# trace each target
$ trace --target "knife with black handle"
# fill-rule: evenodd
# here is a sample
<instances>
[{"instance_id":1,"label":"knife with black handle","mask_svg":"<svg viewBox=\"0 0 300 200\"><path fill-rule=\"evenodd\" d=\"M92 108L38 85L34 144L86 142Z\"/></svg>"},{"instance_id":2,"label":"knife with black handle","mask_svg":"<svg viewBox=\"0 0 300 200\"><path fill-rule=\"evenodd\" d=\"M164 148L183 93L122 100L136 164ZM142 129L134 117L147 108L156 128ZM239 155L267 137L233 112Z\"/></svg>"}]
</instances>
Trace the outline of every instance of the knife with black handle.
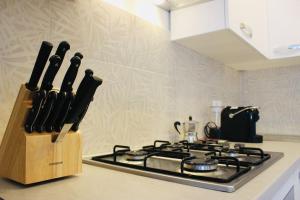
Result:
<instances>
[{"instance_id":1,"label":"knife with black handle","mask_svg":"<svg viewBox=\"0 0 300 200\"><path fill-rule=\"evenodd\" d=\"M60 91L58 95L58 99L55 104L54 108L51 113L48 120L46 122L46 130L49 132L53 131L55 122L59 116L59 115L65 108L65 103L69 98L70 93L72 93L72 86L76 78L81 61L81 60L77 55L70 59L71 63L66 73L62 83Z\"/></svg>"},{"instance_id":2,"label":"knife with black handle","mask_svg":"<svg viewBox=\"0 0 300 200\"><path fill-rule=\"evenodd\" d=\"M61 86L60 91L64 92L68 92L72 91L72 86L76 78L81 61L80 57L76 56L75 56L71 58L70 62L71 62L70 66L67 71L65 75Z\"/></svg>"},{"instance_id":3,"label":"knife with black handle","mask_svg":"<svg viewBox=\"0 0 300 200\"><path fill-rule=\"evenodd\" d=\"M44 41L43 41L40 48L38 55L35 62L31 76L28 82L27 84L26 82L26 88L31 91L35 91L39 89L38 88L37 85L41 76L45 66L47 62L51 52L53 46L50 42Z\"/></svg>"},{"instance_id":4,"label":"knife with black handle","mask_svg":"<svg viewBox=\"0 0 300 200\"><path fill-rule=\"evenodd\" d=\"M85 71L85 75L81 82L80 83L77 90L76 95L77 98L84 96L85 91L84 88L87 83L91 78L92 80L93 75L93 71L90 69L86 69Z\"/></svg>"},{"instance_id":5,"label":"knife with black handle","mask_svg":"<svg viewBox=\"0 0 300 200\"><path fill-rule=\"evenodd\" d=\"M53 124L53 130L57 132L60 132L64 124L64 122L68 113L71 108L71 105L74 100L75 96L74 96L73 92L69 92L71 93L68 93L65 101L55 121Z\"/></svg>"},{"instance_id":6,"label":"knife with black handle","mask_svg":"<svg viewBox=\"0 0 300 200\"><path fill-rule=\"evenodd\" d=\"M71 130L76 132L79 128L79 125L84 117L89 107L89 104L91 103L89 103L82 113L80 115L78 120L72 125ZM92 99L91 101L93 101L93 96ZM100 86L102 83L101 81L101 83Z\"/></svg>"},{"instance_id":7,"label":"knife with black handle","mask_svg":"<svg viewBox=\"0 0 300 200\"><path fill-rule=\"evenodd\" d=\"M43 102L43 99L46 98L46 92L47 91L43 90L35 93L34 94L32 102L32 107L29 112L26 119L24 127L25 127L25 131L28 133L32 133L33 131L33 125L36 120L36 116L37 117L40 110L41 106Z\"/></svg>"},{"instance_id":8,"label":"knife with black handle","mask_svg":"<svg viewBox=\"0 0 300 200\"><path fill-rule=\"evenodd\" d=\"M73 55L78 57L82 60L83 59L83 55L79 52L77 52Z\"/></svg>"},{"instance_id":9,"label":"knife with black handle","mask_svg":"<svg viewBox=\"0 0 300 200\"><path fill-rule=\"evenodd\" d=\"M44 76L42 82L40 89L41 90L46 90L47 92L50 91L53 87L52 83L60 67L61 58L57 55L52 55L49 60L50 62L50 63Z\"/></svg>"},{"instance_id":10,"label":"knife with black handle","mask_svg":"<svg viewBox=\"0 0 300 200\"><path fill-rule=\"evenodd\" d=\"M84 110L80 115L77 121L72 125L71 130L75 132L78 131L79 127L79 126L87 111L89 107L89 103ZM91 101L93 101L92 99Z\"/></svg>"},{"instance_id":11,"label":"knife with black handle","mask_svg":"<svg viewBox=\"0 0 300 200\"><path fill-rule=\"evenodd\" d=\"M74 97L72 93L69 93L69 100L65 102L65 104L61 113L56 122L54 126L54 128L56 132L60 132L63 126L67 116L68 112L71 108ZM85 92L83 88L91 77L93 76L93 72L91 69L87 69L85 72L85 75L79 86L77 90L76 96L81 96L84 94L80 94Z\"/></svg>"},{"instance_id":12,"label":"knife with black handle","mask_svg":"<svg viewBox=\"0 0 300 200\"><path fill-rule=\"evenodd\" d=\"M52 88L52 83L55 76L58 70L60 60L60 56L54 55L49 58L50 63L47 70L45 74L39 91L36 92L36 95L32 102L33 106L29 113L28 112L27 118L25 124L25 130L29 133L33 132L34 123L35 123L38 117L39 113L43 107L46 98L48 93Z\"/></svg>"},{"instance_id":13,"label":"knife with black handle","mask_svg":"<svg viewBox=\"0 0 300 200\"><path fill-rule=\"evenodd\" d=\"M91 76L87 81L85 81L81 88L85 92L81 91L78 93L82 95L76 95L72 105L72 107L66 118L65 123L61 131L58 135L54 140L54 142L58 142L62 141L64 137L70 129L75 122L79 120L80 116L80 115L89 104L91 101L98 86L102 84L102 79L99 78L95 76Z\"/></svg>"},{"instance_id":14,"label":"knife with black handle","mask_svg":"<svg viewBox=\"0 0 300 200\"><path fill-rule=\"evenodd\" d=\"M35 130L39 132L43 132L45 129L44 125L51 111L52 110L57 98L57 92L55 91L50 91L48 95L44 106L42 110L39 112L38 117L35 123L34 124L34 130Z\"/></svg>"},{"instance_id":15,"label":"knife with black handle","mask_svg":"<svg viewBox=\"0 0 300 200\"><path fill-rule=\"evenodd\" d=\"M60 112L63 107L65 100L66 102L67 97L67 93L65 92L62 92L58 93L57 99L53 108L48 118L45 123L45 130L48 132L52 132L54 129L53 125L54 125L56 117L57 116L58 116Z\"/></svg>"},{"instance_id":16,"label":"knife with black handle","mask_svg":"<svg viewBox=\"0 0 300 200\"><path fill-rule=\"evenodd\" d=\"M55 55L59 56L61 59L59 66L60 67L64 59L66 53L70 48L70 46L68 42L67 41L64 41L60 42L60 43L55 53Z\"/></svg>"},{"instance_id":17,"label":"knife with black handle","mask_svg":"<svg viewBox=\"0 0 300 200\"><path fill-rule=\"evenodd\" d=\"M55 60L55 65L51 66L49 66L44 76L41 87L41 90L44 89L48 92L53 88L52 84L55 77L62 63L67 51L71 48L68 42L64 41L61 41L55 53L56 54L49 59L51 59ZM37 124L34 125L35 129L40 132L40 131L44 129L43 125L39 122L43 122L45 123L50 114L51 110L47 110L46 104L50 104L51 102L48 103L48 98L45 98L43 104L42 102L41 114L38 114L37 119ZM60 58L59 59L59 60L56 59Z\"/></svg>"},{"instance_id":18,"label":"knife with black handle","mask_svg":"<svg viewBox=\"0 0 300 200\"><path fill-rule=\"evenodd\" d=\"M66 119L66 123L73 123L79 119L80 114L83 112L86 107L91 101L94 95L97 88L101 85L103 81L99 77L95 76L90 76L88 80L82 85L81 90L85 91L84 92L80 91L76 94L73 104L72 102L72 107Z\"/></svg>"}]
</instances>

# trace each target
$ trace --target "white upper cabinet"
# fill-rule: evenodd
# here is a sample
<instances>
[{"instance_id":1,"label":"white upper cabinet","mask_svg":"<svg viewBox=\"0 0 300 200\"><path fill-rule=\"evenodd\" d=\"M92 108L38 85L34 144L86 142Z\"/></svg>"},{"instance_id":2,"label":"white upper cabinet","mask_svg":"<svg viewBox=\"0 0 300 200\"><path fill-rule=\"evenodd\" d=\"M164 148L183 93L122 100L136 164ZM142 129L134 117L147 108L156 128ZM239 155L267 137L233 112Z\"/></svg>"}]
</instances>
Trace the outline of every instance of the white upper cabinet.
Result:
<instances>
[{"instance_id":1,"label":"white upper cabinet","mask_svg":"<svg viewBox=\"0 0 300 200\"><path fill-rule=\"evenodd\" d=\"M217 0L215 1L211 1L207 3L196 4L196 5L185 8L179 9L171 12L171 35L172 39L182 38L192 36L199 34L203 34L215 31L224 29L226 27L226 23L224 19L225 13L224 7L226 2Z\"/></svg>"},{"instance_id":2,"label":"white upper cabinet","mask_svg":"<svg viewBox=\"0 0 300 200\"><path fill-rule=\"evenodd\" d=\"M298 64L300 63L300 0L212 0L207 2L171 11L171 39L204 55L211 57L237 69L245 70Z\"/></svg>"},{"instance_id":3,"label":"white upper cabinet","mask_svg":"<svg viewBox=\"0 0 300 200\"><path fill-rule=\"evenodd\" d=\"M300 0L269 0L268 12L269 19L268 17L269 39L269 57L272 58L288 57L293 56L300 56Z\"/></svg>"},{"instance_id":4,"label":"white upper cabinet","mask_svg":"<svg viewBox=\"0 0 300 200\"><path fill-rule=\"evenodd\" d=\"M268 30L267 25L268 21L267 16L267 0L227 0L228 10L228 16L229 28L239 36L254 47L261 53L265 56L267 54L268 42Z\"/></svg>"}]
</instances>

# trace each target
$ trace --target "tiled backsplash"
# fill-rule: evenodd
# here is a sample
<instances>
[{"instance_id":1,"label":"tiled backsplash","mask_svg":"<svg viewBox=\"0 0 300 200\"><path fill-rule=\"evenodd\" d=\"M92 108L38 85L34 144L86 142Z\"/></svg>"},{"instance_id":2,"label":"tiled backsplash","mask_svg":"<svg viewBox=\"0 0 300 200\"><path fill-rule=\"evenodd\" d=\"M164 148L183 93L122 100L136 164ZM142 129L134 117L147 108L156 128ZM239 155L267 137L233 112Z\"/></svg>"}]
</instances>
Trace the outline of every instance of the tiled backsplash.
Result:
<instances>
[{"instance_id":1,"label":"tiled backsplash","mask_svg":"<svg viewBox=\"0 0 300 200\"><path fill-rule=\"evenodd\" d=\"M294 66L290 67L286 67L253 71L246 71L241 73L242 84L241 91L241 103L247 105L256 105L261 108L260 115L260 120L257 124L257 132L263 134L288 135L300 135L300 95L300 66Z\"/></svg>"},{"instance_id":2,"label":"tiled backsplash","mask_svg":"<svg viewBox=\"0 0 300 200\"><path fill-rule=\"evenodd\" d=\"M221 99L227 104L237 104L239 100L239 73L212 60L201 56L169 40L169 34L166 30L162 29L99 0L72 1L60 0L33 0L15 1L8 0L0 2L0 29L1 47L0 74L2 82L0 86L1 109L0 132L4 132L11 111L20 85L28 80L30 75L39 46L42 40L52 41L56 46L62 40L67 40L71 45L71 50L65 60L55 80L55 85L59 86L69 63L70 57L77 51L81 51L84 56L78 79L73 88L77 88L79 81L82 77L86 68L92 68L95 74L103 78L104 82L99 89L81 126L81 130L84 141L84 154L90 154L111 150L113 144L120 144L133 145L148 144L156 139L173 139L176 135L173 129L173 121L178 120L186 120L189 114L204 124L209 118L209 107L213 99Z\"/></svg>"},{"instance_id":3,"label":"tiled backsplash","mask_svg":"<svg viewBox=\"0 0 300 200\"><path fill-rule=\"evenodd\" d=\"M266 77L273 78L266 70L263 76L258 72L243 72L242 77L244 82L241 94L240 72L236 71L208 58L204 57L169 40L169 33L165 30L151 24L99 0L24 0L20 1L10 0L2 0L0 4L0 58L0 75L1 79L0 90L0 138L2 137L20 85L28 81L41 40L47 40L53 42L56 46L62 40L67 40L71 45L71 50L68 54L54 82L56 86L60 86L64 74L69 64L69 60L76 51L82 52L84 57L77 81L74 85L75 90L83 76L85 68L92 68L97 75L104 79L103 85L99 88L87 114L81 125L81 130L84 141L84 154L90 154L111 151L112 144L120 144L136 146L145 145L156 139L175 139L177 135L173 128L173 121L178 120L184 121L191 115L203 124L210 119L210 109L211 101L217 99L222 100L224 104L235 105L240 104L240 95L244 104L257 104L263 107L265 102L269 102L271 111L275 108L276 103L272 95L272 86L262 80ZM284 127L289 126L283 123L273 124L272 119L262 119L260 129L264 123L268 126L264 131L269 132L277 131L273 126L281 130L280 125ZM261 94L260 84L269 88L269 94ZM280 81L294 77L291 72L287 72L284 76ZM276 84L274 79L274 86L281 88L285 91L285 85ZM295 98L289 102L296 102L297 96L290 94L289 98ZM286 98L274 87L279 97ZM247 93L259 94L250 98ZM295 131L295 127L283 131ZM283 101L277 100L281 105L285 106ZM258 99L261 95L265 98ZM261 79L256 78L257 74Z\"/></svg>"}]
</instances>

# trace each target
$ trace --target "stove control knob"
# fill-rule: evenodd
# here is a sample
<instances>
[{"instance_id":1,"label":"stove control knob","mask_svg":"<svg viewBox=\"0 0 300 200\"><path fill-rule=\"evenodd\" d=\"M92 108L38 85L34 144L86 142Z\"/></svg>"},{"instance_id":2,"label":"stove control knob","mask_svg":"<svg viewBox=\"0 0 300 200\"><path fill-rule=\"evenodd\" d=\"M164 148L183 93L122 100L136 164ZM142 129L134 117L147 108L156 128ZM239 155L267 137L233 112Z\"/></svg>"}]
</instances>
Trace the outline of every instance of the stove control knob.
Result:
<instances>
[{"instance_id":1,"label":"stove control knob","mask_svg":"<svg viewBox=\"0 0 300 200\"><path fill-rule=\"evenodd\" d=\"M225 151L230 149L230 143L226 142L225 141L222 145L224 151L225 149Z\"/></svg>"},{"instance_id":2,"label":"stove control knob","mask_svg":"<svg viewBox=\"0 0 300 200\"><path fill-rule=\"evenodd\" d=\"M238 149L237 150L241 148L245 147L245 144L236 143L234 146L234 149Z\"/></svg>"},{"instance_id":3,"label":"stove control knob","mask_svg":"<svg viewBox=\"0 0 300 200\"><path fill-rule=\"evenodd\" d=\"M225 150L222 148L224 147L218 146L216 146L214 149L214 150L219 151Z\"/></svg>"}]
</instances>

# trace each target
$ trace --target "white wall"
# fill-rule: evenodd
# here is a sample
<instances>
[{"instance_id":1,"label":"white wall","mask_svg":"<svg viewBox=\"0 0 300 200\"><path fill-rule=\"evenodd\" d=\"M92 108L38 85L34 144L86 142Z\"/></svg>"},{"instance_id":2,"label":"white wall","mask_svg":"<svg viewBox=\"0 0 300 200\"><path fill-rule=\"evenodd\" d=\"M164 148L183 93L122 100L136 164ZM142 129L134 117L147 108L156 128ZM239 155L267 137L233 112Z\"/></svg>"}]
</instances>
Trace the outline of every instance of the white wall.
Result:
<instances>
[{"instance_id":1,"label":"white wall","mask_svg":"<svg viewBox=\"0 0 300 200\"><path fill-rule=\"evenodd\" d=\"M241 103L245 105L256 105L261 108L260 115L260 119L257 124L257 132L263 134L292 135L296 135L300 136L300 65L296 66L286 67L253 71L246 71L241 73L241 80L242 84L241 91Z\"/></svg>"}]
</instances>

